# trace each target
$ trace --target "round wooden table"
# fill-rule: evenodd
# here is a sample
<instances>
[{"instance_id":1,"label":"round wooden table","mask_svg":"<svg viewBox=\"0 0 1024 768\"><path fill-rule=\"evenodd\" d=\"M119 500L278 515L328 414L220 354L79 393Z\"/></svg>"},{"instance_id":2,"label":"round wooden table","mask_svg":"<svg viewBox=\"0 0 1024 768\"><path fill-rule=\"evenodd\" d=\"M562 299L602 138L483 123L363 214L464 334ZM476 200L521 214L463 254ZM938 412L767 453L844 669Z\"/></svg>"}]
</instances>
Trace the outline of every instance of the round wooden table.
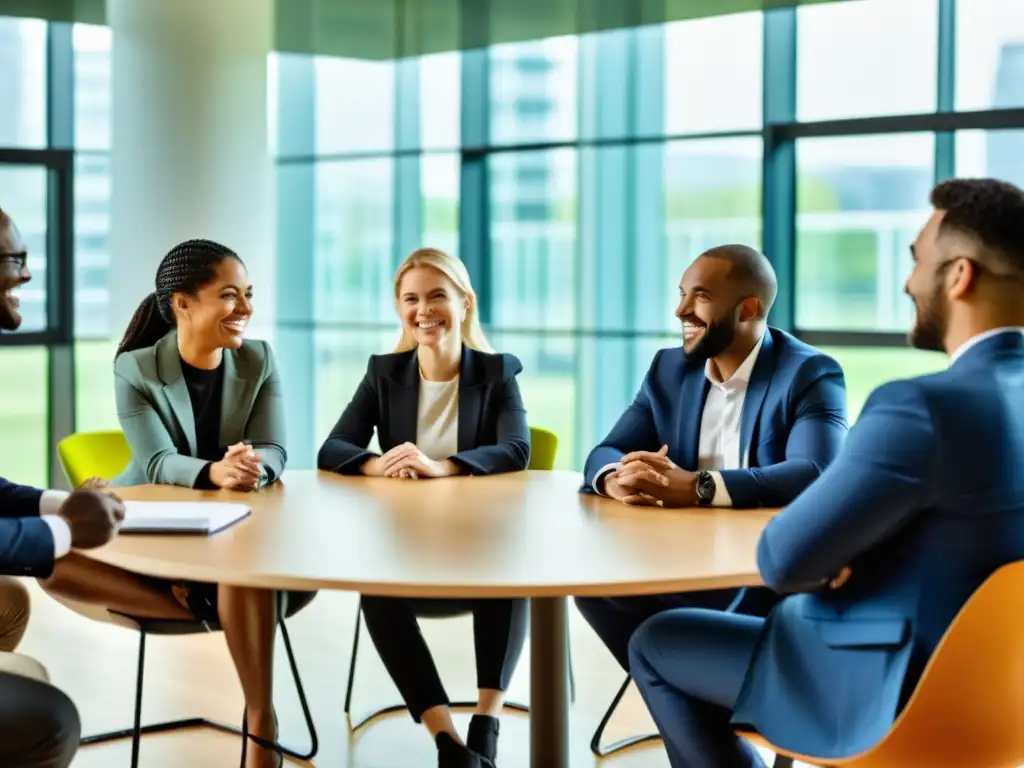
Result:
<instances>
[{"instance_id":1,"label":"round wooden table","mask_svg":"<svg viewBox=\"0 0 1024 768\"><path fill-rule=\"evenodd\" d=\"M124 535L103 548L83 553L113 565L150 575L281 589L342 589L373 595L416 597L531 597L531 765L535 768L563 768L568 765L567 615L565 597L634 595L756 585L755 542L774 511L672 510L628 506L596 496L579 494L580 474L559 471L413 481L345 477L314 471L292 471L272 487L250 494L196 491L170 486L141 486L117 490L125 500L208 500L245 502L254 512L249 518L213 537Z\"/></svg>"}]
</instances>

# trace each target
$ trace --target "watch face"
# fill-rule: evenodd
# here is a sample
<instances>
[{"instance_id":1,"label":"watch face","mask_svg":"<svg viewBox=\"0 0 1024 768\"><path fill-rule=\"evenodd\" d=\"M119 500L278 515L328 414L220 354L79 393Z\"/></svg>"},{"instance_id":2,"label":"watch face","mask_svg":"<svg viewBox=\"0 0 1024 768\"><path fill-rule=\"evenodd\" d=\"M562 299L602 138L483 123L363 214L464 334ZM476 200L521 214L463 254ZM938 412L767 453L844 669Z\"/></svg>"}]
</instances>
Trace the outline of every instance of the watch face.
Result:
<instances>
[{"instance_id":1,"label":"watch face","mask_svg":"<svg viewBox=\"0 0 1024 768\"><path fill-rule=\"evenodd\" d=\"M698 478L698 494L702 500L710 502L715 494L716 487L714 479L709 473L701 473Z\"/></svg>"}]
</instances>

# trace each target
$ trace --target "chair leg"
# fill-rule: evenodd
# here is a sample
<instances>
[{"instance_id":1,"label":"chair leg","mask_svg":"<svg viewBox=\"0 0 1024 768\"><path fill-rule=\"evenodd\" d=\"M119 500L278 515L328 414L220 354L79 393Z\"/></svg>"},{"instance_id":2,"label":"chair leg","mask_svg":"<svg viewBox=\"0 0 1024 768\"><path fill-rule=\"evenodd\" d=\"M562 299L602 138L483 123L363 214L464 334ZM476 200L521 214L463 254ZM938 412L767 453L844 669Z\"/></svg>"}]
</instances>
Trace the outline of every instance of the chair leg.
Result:
<instances>
[{"instance_id":1,"label":"chair leg","mask_svg":"<svg viewBox=\"0 0 1024 768\"><path fill-rule=\"evenodd\" d=\"M650 734L628 737L613 743L606 748L601 746L601 741L606 727L633 679L628 675L613 699L592 737L590 748L595 756L603 758L628 748L641 744L660 740L660 734Z\"/></svg>"},{"instance_id":2,"label":"chair leg","mask_svg":"<svg viewBox=\"0 0 1024 768\"><path fill-rule=\"evenodd\" d=\"M287 755L303 760L310 760L318 753L318 737L311 711L304 689L288 632L283 618L280 618L279 624L290 668L310 738L310 748L308 753L298 753L282 747Z\"/></svg>"},{"instance_id":3,"label":"chair leg","mask_svg":"<svg viewBox=\"0 0 1024 768\"><path fill-rule=\"evenodd\" d=\"M568 629L570 616L569 613L568 601L565 601L566 619L567 624L566 641L566 653L568 674L568 678L570 698L570 704L574 704L576 696L575 678L573 668L571 648L571 638Z\"/></svg>"},{"instance_id":4,"label":"chair leg","mask_svg":"<svg viewBox=\"0 0 1024 768\"><path fill-rule=\"evenodd\" d=\"M136 697L133 728L97 734L80 739L80 746L87 746L132 737L132 768L138 768L139 755L142 735L196 728L208 728L237 736L244 736L244 729L201 717L168 721L141 726L146 632L140 632ZM293 678L310 735L311 746L309 752L301 752L278 744L285 755L302 760L311 760L318 752L318 737L302 683L294 653L283 619L279 619L279 624Z\"/></svg>"},{"instance_id":5,"label":"chair leg","mask_svg":"<svg viewBox=\"0 0 1024 768\"><path fill-rule=\"evenodd\" d=\"M137 656L137 673L134 714L134 723L132 739L131 768L137 768L138 764L141 739L141 716L144 680L146 637L145 631L139 631L139 646Z\"/></svg>"},{"instance_id":6,"label":"chair leg","mask_svg":"<svg viewBox=\"0 0 1024 768\"><path fill-rule=\"evenodd\" d=\"M351 703L360 635L361 625L361 601L357 607L354 636L351 655L344 709L344 713L348 716L351 710Z\"/></svg>"}]
</instances>

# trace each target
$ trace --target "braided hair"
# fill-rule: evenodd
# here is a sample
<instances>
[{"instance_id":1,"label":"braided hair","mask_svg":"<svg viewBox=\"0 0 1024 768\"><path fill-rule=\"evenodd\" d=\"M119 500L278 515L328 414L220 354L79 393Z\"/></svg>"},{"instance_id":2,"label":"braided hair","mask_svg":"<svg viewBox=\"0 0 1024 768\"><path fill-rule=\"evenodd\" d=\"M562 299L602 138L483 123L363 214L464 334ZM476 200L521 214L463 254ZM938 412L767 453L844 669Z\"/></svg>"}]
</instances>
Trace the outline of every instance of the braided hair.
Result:
<instances>
[{"instance_id":1,"label":"braided hair","mask_svg":"<svg viewBox=\"0 0 1024 768\"><path fill-rule=\"evenodd\" d=\"M174 247L163 259L158 267L155 282L155 290L144 299L134 314L116 352L115 358L123 353L155 345L165 335L176 326L172 305L172 296L178 292L194 297L199 289L214 280L217 267L227 258L241 259L227 247L209 240L196 239L184 242Z\"/></svg>"}]
</instances>

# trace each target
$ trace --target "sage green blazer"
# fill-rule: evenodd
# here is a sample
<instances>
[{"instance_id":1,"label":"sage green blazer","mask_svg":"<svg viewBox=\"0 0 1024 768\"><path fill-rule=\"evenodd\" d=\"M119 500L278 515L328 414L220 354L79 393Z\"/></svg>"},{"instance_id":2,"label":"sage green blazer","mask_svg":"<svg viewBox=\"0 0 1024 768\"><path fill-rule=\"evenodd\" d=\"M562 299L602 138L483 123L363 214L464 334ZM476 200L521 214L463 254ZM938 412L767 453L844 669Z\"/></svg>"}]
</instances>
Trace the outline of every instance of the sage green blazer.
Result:
<instances>
[{"instance_id":1,"label":"sage green blazer","mask_svg":"<svg viewBox=\"0 0 1024 768\"><path fill-rule=\"evenodd\" d=\"M166 484L193 487L206 461L197 458L195 421L187 386L181 367L176 331L171 331L153 346L121 354L115 361L115 390L118 418L132 452L131 464L109 485ZM264 461L268 484L276 481L284 471L286 460L283 392L271 349L265 341L244 340L241 349L223 351L224 372L219 444L226 447L247 440Z\"/></svg>"}]
</instances>

